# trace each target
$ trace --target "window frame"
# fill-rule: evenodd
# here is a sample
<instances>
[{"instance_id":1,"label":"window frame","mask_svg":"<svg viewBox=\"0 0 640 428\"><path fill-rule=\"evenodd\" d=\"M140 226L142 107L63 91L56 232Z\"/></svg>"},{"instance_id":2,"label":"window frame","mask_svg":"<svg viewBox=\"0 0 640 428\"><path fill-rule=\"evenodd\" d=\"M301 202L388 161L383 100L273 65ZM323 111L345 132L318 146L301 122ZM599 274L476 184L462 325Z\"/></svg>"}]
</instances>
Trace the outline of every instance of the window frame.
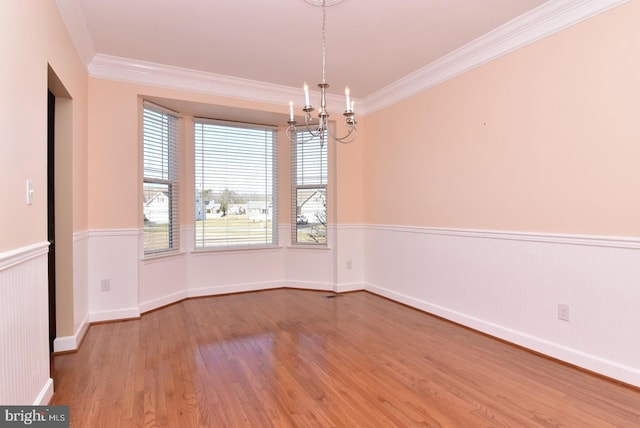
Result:
<instances>
[{"instance_id":1,"label":"window frame","mask_svg":"<svg viewBox=\"0 0 640 428\"><path fill-rule=\"evenodd\" d=\"M180 229L180 117L178 113L143 99L142 108L142 180L143 204L142 208L143 214L143 253L145 258L170 254L179 252L181 247ZM149 243L157 243L146 237L150 230L147 226L146 217L147 212L146 207L147 185L161 187L166 186L166 194L168 198L167 227L166 237L168 245L157 248L148 248ZM160 117L162 136L159 141L154 141L155 145L160 143L162 152L162 164L159 173L157 169L153 172L146 164L153 161L145 156L146 151L152 151L155 147L147 147L147 111Z\"/></svg>"},{"instance_id":2,"label":"window frame","mask_svg":"<svg viewBox=\"0 0 640 428\"><path fill-rule=\"evenodd\" d=\"M278 247L279 243L278 193L279 189L278 173L279 149L279 134L277 126L229 121L198 117L193 117L193 140L194 182L194 252L224 251L260 249ZM224 240L223 236L207 239L204 232L205 224L199 225L196 216L198 209L198 192L211 190L213 194L219 194L225 190L236 191L228 187L242 188L248 185L249 180L239 181L236 186L232 185L224 188L212 189L204 184L206 178L197 176L201 173L204 177L205 160L197 158L205 155L199 152L200 145L205 142L197 140L204 137L198 133L204 132L204 129L198 129L209 125L232 128L240 133L247 129L250 138L256 138L251 136L249 130L265 133L265 157L260 160L264 163L265 171L270 171L270 176L261 185L268 189L258 197L264 199L266 213L264 221L256 221L260 224L264 223L264 227L256 227L256 231L265 231L265 241L255 243L257 234L252 231L247 231L247 236ZM207 150L211 153L217 150L224 151L223 147L215 148L216 143L225 144L220 141L207 141L210 146ZM250 216L247 211L249 203L254 201L244 200L245 215ZM230 227L224 230L229 234L234 228ZM234 193L240 197L244 196L240 193ZM206 222L206 206L204 210ZM239 156L235 161L242 160ZM235 244L233 239L239 239ZM219 243L214 243L217 238ZM214 157L219 156L213 153Z\"/></svg>"},{"instance_id":3,"label":"window frame","mask_svg":"<svg viewBox=\"0 0 640 428\"><path fill-rule=\"evenodd\" d=\"M303 130L299 130L295 135L295 139L291 143L291 246L315 248L329 248L329 218L330 202L329 198L330 176L329 133L325 131L324 142L321 146L320 137L311 138L310 132ZM307 191L319 190L323 192L324 196L324 212L319 214L324 215L324 225L319 231L316 227L316 233L324 234L322 242L315 241L312 236L310 241L299 241L298 215L302 215L302 209L298 207L298 198L300 190ZM308 183L304 181L304 174L299 171L299 162L298 155L300 146L314 144L319 148L320 170L319 181ZM318 154L312 150L309 157L318 156ZM304 182L300 183L298 179L302 173ZM301 225L308 225L309 219L307 217L307 222ZM320 224L322 224L322 219L318 218Z\"/></svg>"}]
</instances>

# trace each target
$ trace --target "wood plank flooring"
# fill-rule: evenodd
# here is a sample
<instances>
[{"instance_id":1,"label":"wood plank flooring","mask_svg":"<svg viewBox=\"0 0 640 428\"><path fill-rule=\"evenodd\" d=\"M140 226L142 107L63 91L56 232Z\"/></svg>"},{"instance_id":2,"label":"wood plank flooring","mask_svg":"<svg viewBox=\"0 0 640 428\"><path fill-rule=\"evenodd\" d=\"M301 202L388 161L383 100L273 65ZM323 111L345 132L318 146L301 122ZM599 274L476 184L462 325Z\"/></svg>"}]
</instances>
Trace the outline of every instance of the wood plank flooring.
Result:
<instances>
[{"instance_id":1,"label":"wood plank flooring","mask_svg":"<svg viewBox=\"0 0 640 428\"><path fill-rule=\"evenodd\" d=\"M77 353L55 356L52 365L56 389L53 404L69 404L72 427L415 427L640 427L640 391L567 366L366 292L355 292L328 299L330 293L282 289L189 300L143 315L141 319L92 326Z\"/></svg>"}]
</instances>

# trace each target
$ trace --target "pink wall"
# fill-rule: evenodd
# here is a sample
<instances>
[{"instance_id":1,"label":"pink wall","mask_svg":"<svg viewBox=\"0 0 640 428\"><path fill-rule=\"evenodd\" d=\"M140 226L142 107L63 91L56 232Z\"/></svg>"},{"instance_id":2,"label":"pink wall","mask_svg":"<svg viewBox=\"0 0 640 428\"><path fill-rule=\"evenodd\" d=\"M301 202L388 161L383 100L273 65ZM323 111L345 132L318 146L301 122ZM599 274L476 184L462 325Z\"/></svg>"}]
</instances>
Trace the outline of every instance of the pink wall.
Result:
<instances>
[{"instance_id":1,"label":"pink wall","mask_svg":"<svg viewBox=\"0 0 640 428\"><path fill-rule=\"evenodd\" d=\"M368 149L366 130L367 117L357 117L358 137L353 143L345 144L330 142L337 149L337 153L335 157L336 179L337 218L335 222L340 225L349 224L362 224L364 217L363 207L364 203L363 199L364 177L364 154ZM344 128L338 127L338 135L345 135Z\"/></svg>"},{"instance_id":2,"label":"pink wall","mask_svg":"<svg viewBox=\"0 0 640 428\"><path fill-rule=\"evenodd\" d=\"M45 30L48 25L44 11L39 11L40 3L36 1L22 2L2 2L0 14L3 18L0 27L0 53L3 59L3 65L0 69L0 90L2 94L0 122L0 198L2 205L0 212L0 252L46 240L46 223L41 220L46 217L46 100L47 80ZM27 179L32 179L35 191L33 205L26 206L25 193Z\"/></svg>"},{"instance_id":3,"label":"pink wall","mask_svg":"<svg viewBox=\"0 0 640 428\"><path fill-rule=\"evenodd\" d=\"M138 140L138 97L127 85L116 82L89 78L89 142L88 165L88 199L89 229L128 228L138 228L139 221L136 209L139 197L138 170L139 157Z\"/></svg>"},{"instance_id":4,"label":"pink wall","mask_svg":"<svg viewBox=\"0 0 640 428\"><path fill-rule=\"evenodd\" d=\"M28 0L19 2L2 2L0 14L4 18L0 27L0 51L5 60L0 68L0 88L3 94L0 130L0 173L2 209L0 209L0 252L46 240L46 201L47 77L47 65L49 62L75 101L73 131L74 165L70 165L77 180L74 186L74 225L76 230L86 229L86 191L81 183L86 183L85 171L86 135L86 72L75 51L53 1ZM26 205L26 179L31 179L34 187L33 205Z\"/></svg>"},{"instance_id":5,"label":"pink wall","mask_svg":"<svg viewBox=\"0 0 640 428\"><path fill-rule=\"evenodd\" d=\"M640 58L637 54L640 38L637 18L640 14L640 1L630 3L579 24L367 117L367 147L365 151L365 224L379 224L623 236L640 236L640 167L640 132L637 103L640 98Z\"/></svg>"}]
</instances>

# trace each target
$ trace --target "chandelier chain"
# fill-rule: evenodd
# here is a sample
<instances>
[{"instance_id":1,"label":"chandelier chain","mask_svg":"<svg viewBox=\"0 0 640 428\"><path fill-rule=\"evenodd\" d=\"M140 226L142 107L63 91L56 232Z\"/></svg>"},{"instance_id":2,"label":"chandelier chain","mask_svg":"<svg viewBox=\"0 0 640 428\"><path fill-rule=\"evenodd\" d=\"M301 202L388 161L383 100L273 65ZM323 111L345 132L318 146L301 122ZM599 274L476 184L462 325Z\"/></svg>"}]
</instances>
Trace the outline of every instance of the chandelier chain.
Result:
<instances>
[{"instance_id":1,"label":"chandelier chain","mask_svg":"<svg viewBox=\"0 0 640 428\"><path fill-rule=\"evenodd\" d=\"M326 25L326 0L323 0L322 3L323 16L322 23L322 83L326 83Z\"/></svg>"}]
</instances>

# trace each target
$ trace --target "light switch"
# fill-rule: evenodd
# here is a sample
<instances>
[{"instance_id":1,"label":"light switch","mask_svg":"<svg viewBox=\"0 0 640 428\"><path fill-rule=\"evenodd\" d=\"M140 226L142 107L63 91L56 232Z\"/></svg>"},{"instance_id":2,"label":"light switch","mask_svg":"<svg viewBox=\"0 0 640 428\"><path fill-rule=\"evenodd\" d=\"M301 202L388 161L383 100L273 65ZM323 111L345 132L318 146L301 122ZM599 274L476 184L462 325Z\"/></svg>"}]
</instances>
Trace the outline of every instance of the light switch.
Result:
<instances>
[{"instance_id":1,"label":"light switch","mask_svg":"<svg viewBox=\"0 0 640 428\"><path fill-rule=\"evenodd\" d=\"M32 205L33 201L33 192L34 192L33 188L33 184L31 179L27 179L26 184L26 201L27 205Z\"/></svg>"}]
</instances>

